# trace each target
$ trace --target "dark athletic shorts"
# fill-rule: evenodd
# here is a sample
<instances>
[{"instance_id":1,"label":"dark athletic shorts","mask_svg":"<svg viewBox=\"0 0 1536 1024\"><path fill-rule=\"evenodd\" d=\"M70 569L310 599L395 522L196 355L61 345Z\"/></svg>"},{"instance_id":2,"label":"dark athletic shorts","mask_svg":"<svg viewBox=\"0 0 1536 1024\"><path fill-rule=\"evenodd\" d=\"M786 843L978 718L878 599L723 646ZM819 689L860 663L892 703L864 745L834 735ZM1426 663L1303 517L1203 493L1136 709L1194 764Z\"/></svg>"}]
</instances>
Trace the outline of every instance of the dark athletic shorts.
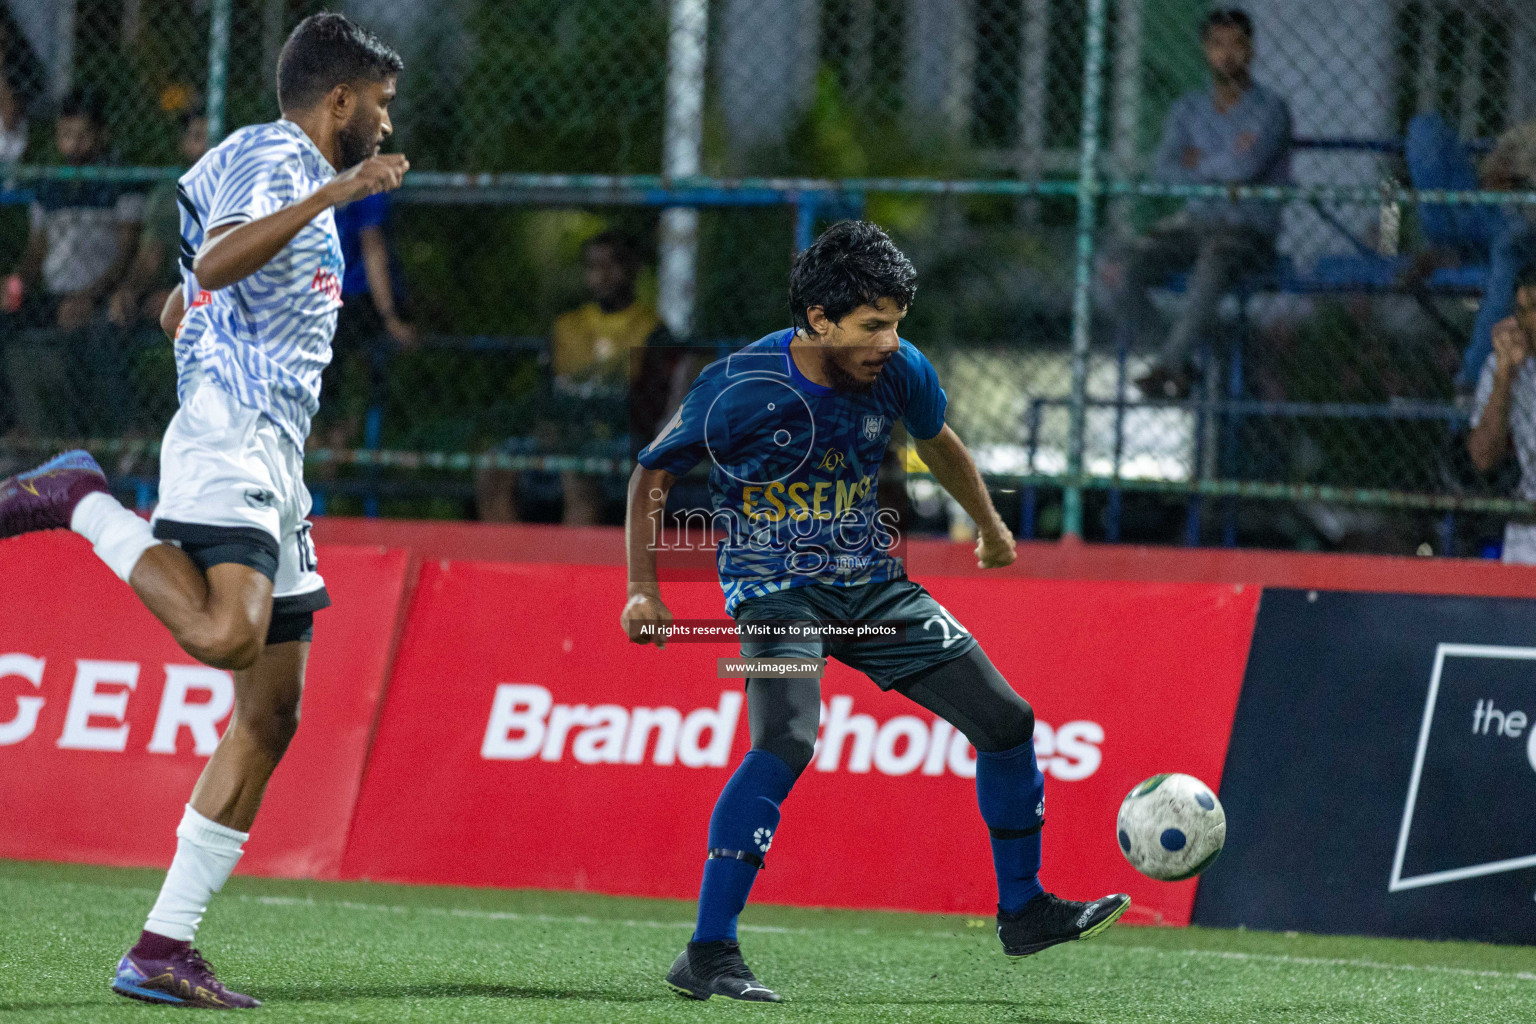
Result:
<instances>
[{"instance_id":1,"label":"dark athletic shorts","mask_svg":"<svg viewBox=\"0 0 1536 1024\"><path fill-rule=\"evenodd\" d=\"M895 640L769 639L742 637L740 654L745 658L834 658L867 675L884 691L900 680L965 654L978 643L921 585L906 578L847 587L824 584L805 585L746 600L737 606L735 617L738 624L754 621L785 621L806 623L897 620L905 624L905 636Z\"/></svg>"}]
</instances>

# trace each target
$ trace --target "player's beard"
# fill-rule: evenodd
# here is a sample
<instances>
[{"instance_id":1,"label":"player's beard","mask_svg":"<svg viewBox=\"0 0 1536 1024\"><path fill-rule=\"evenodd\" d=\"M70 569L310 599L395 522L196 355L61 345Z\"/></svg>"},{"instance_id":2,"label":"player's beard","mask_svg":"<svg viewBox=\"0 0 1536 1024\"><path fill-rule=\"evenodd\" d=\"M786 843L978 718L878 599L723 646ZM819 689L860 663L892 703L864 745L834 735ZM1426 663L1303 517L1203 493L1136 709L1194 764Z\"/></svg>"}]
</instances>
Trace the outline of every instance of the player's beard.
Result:
<instances>
[{"instance_id":1,"label":"player's beard","mask_svg":"<svg viewBox=\"0 0 1536 1024\"><path fill-rule=\"evenodd\" d=\"M370 119L363 117L359 111L338 131L337 141L338 153L341 164L337 171L344 171L366 160L377 152L378 122L369 123Z\"/></svg>"},{"instance_id":2,"label":"player's beard","mask_svg":"<svg viewBox=\"0 0 1536 1024\"><path fill-rule=\"evenodd\" d=\"M846 371L831 352L825 352L824 357L824 369L832 388L837 391L863 394L872 390L875 381L864 382L856 378Z\"/></svg>"}]
</instances>

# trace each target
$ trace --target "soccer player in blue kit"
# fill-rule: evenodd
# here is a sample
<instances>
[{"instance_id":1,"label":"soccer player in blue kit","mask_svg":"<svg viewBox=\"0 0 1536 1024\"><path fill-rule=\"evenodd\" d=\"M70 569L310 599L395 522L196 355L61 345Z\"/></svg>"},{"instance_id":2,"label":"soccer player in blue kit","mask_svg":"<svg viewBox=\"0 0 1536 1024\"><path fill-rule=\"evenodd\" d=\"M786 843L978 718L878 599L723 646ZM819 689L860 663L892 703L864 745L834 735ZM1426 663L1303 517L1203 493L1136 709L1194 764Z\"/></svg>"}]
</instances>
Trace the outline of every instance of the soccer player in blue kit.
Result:
<instances>
[{"instance_id":1,"label":"soccer player in blue kit","mask_svg":"<svg viewBox=\"0 0 1536 1024\"><path fill-rule=\"evenodd\" d=\"M830 228L795 259L789 284L793 328L776 332L703 369L677 413L641 453L630 483L627 515L628 597L620 623L633 642L663 645L670 614L660 598L656 535L673 481L710 458L711 524L725 534L715 557L727 608L738 623L821 625L875 620L904 623L904 635L871 642L778 633L743 637L742 658L836 658L947 720L977 748L976 789L981 816L989 831L999 890L997 929L1006 955L1022 958L1064 941L1091 937L1111 925L1130 905L1124 893L1079 903L1044 892L1039 881L1045 786L1033 749L1034 715L960 623L906 574L901 560L890 553L893 524L877 504L877 480L895 422L901 420L930 472L978 524L977 559L983 569L1007 566L1015 560L1014 542L964 445L944 420L947 398L929 361L897 332L916 291L916 270L884 232L871 222L842 222ZM737 920L779 825L781 805L812 758L819 727L820 680L766 676L746 679L751 748L724 788L711 816L695 933L666 976L669 986L685 997L777 1002L781 996L756 980L737 944Z\"/></svg>"}]
</instances>

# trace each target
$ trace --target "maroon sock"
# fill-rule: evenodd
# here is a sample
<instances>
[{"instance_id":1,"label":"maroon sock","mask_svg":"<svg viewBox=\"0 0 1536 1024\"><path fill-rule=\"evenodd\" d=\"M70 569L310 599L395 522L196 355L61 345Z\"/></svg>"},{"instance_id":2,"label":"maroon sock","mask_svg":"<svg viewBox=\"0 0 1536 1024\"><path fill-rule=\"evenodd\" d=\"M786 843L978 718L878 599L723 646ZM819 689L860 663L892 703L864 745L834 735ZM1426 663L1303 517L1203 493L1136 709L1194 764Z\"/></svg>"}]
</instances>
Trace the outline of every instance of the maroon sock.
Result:
<instances>
[{"instance_id":1,"label":"maroon sock","mask_svg":"<svg viewBox=\"0 0 1536 1024\"><path fill-rule=\"evenodd\" d=\"M132 956L150 960L161 960L168 959L177 954L184 953L190 949L190 942L170 938L159 934L144 930L135 946L129 951Z\"/></svg>"}]
</instances>

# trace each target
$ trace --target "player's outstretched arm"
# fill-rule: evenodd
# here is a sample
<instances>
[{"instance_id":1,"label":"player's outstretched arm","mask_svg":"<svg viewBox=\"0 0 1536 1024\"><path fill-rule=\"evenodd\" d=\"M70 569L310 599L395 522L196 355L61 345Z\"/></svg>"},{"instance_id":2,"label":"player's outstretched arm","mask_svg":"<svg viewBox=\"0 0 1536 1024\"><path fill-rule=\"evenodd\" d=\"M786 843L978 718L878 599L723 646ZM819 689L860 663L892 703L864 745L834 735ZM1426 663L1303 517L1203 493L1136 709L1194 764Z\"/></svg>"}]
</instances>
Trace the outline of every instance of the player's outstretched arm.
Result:
<instances>
[{"instance_id":1,"label":"player's outstretched arm","mask_svg":"<svg viewBox=\"0 0 1536 1024\"><path fill-rule=\"evenodd\" d=\"M1013 535L997 512L981 476L963 443L949 426L945 425L932 439L914 441L918 454L940 485L947 490L978 525L977 559L979 568L1002 567L1011 564L1016 558Z\"/></svg>"},{"instance_id":2,"label":"player's outstretched arm","mask_svg":"<svg viewBox=\"0 0 1536 1024\"><path fill-rule=\"evenodd\" d=\"M225 288L257 272L270 261L312 220L326 209L398 187L410 165L405 157L398 154L387 154L372 157L342 173L304 199L264 217L211 232L194 259L193 271L200 286L209 290Z\"/></svg>"},{"instance_id":3,"label":"player's outstretched arm","mask_svg":"<svg viewBox=\"0 0 1536 1024\"><path fill-rule=\"evenodd\" d=\"M656 561L656 550L668 493L675 479L672 473L637 466L629 483L626 517L626 553L628 572L627 599L621 617L621 626L632 642L644 644L654 642L660 648L665 647L665 627L672 622L672 615L661 601Z\"/></svg>"}]
</instances>

